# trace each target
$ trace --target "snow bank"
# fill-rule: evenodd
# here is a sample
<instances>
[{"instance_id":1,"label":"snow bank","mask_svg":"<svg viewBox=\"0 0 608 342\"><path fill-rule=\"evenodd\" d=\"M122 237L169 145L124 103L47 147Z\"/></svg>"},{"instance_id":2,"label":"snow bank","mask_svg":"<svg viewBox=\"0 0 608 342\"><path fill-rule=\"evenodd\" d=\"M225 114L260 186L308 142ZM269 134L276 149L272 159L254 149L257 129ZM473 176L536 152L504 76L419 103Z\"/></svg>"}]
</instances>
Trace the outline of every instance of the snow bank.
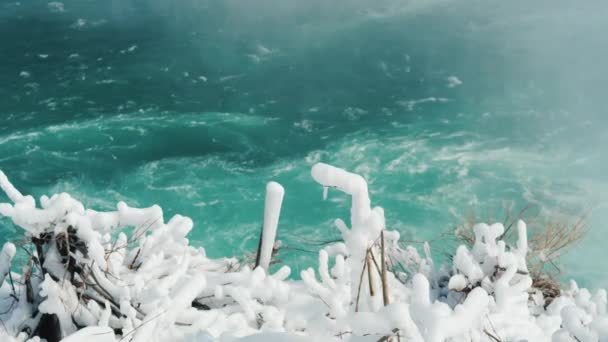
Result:
<instances>
[{"instance_id":1,"label":"snow bank","mask_svg":"<svg viewBox=\"0 0 608 342\"><path fill-rule=\"evenodd\" d=\"M0 341L81 341L100 342L123 341L389 341L608 341L607 294L603 289L593 294L573 283L556 298L544 298L542 292L534 286L526 264L526 255L534 246L528 245L526 224L520 221L517 226L518 238L513 245L501 239L505 228L500 224L474 226L475 242L471 247L459 246L453 256L453 264L436 268L426 244L422 256L416 248L400 246L398 233L386 230L384 211L379 207L372 207L366 181L360 176L320 162L311 169L312 177L322 186L325 197L329 188L336 188L352 197L351 216L347 222L338 219L334 222L343 240L320 249L318 268L301 271L301 281L290 280L291 268L284 266L274 273L269 272L284 191L278 183L268 183L258 268L239 263L234 258L208 259L203 248L190 246L187 235L193 228L193 221L177 214L166 222L161 207L132 208L121 201L115 211L99 212L88 209L66 193L41 198L38 206L33 197L21 194L0 170L0 186L11 202L0 203L0 213L22 229L27 243L19 245L27 261L23 264L15 265L16 245L6 242L0 254Z\"/></svg>"}]
</instances>

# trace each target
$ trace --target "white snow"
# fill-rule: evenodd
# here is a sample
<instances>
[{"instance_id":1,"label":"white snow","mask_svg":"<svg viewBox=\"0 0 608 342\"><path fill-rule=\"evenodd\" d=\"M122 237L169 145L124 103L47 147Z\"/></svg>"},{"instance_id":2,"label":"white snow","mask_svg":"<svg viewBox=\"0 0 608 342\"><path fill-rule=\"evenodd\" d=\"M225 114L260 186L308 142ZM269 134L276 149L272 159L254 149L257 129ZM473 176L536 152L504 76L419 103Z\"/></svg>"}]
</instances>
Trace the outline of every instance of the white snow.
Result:
<instances>
[{"instance_id":1,"label":"white snow","mask_svg":"<svg viewBox=\"0 0 608 342\"><path fill-rule=\"evenodd\" d=\"M460 274L455 274L450 278L448 286L450 290L458 291L462 291L467 285L467 281L464 275Z\"/></svg>"},{"instance_id":2,"label":"white snow","mask_svg":"<svg viewBox=\"0 0 608 342\"><path fill-rule=\"evenodd\" d=\"M90 326L82 329L66 338L61 341L64 342L115 342L114 334L113 330L108 327Z\"/></svg>"},{"instance_id":3,"label":"white snow","mask_svg":"<svg viewBox=\"0 0 608 342\"><path fill-rule=\"evenodd\" d=\"M89 209L68 194L41 197L38 206L33 197L21 194L0 171L0 186L11 202L0 203L0 215L10 218L22 231L25 240L48 238L40 256L31 241L23 246L33 257L19 260L14 243L5 243L0 255L0 340L10 342L41 341L27 334L35 331L42 313L57 316L64 342L215 341L377 341L381 340L479 342L511 341L600 342L608 341L607 295L605 289L592 293L573 282L550 302L534 287L526 265L526 255L534 246L528 244L526 223L517 222L517 238L513 244L501 239L504 228L501 224L479 224L474 227L475 241L471 246L458 246L451 265L435 266L427 243L421 254L415 247L399 245L399 233L386 230L384 211L379 207L372 207L365 178L330 165L319 163L312 167L311 176L325 189L331 187L350 195L352 200L349 224L339 218L334 223L344 240L325 247L319 251L318 267L301 271L301 280L290 280L291 270L286 264L274 273L268 271L285 191L281 185L271 181L267 186L261 266L254 269L232 258L208 259L203 248L190 246L187 236L195 225L189 218L177 215L166 221L161 207L133 208L122 202L117 204L116 211L100 212ZM67 235L73 244L67 255L62 250ZM384 271L382 258L400 272ZM69 270L70 263L77 265L81 270ZM36 263L43 257L44 270Z\"/></svg>"}]
</instances>

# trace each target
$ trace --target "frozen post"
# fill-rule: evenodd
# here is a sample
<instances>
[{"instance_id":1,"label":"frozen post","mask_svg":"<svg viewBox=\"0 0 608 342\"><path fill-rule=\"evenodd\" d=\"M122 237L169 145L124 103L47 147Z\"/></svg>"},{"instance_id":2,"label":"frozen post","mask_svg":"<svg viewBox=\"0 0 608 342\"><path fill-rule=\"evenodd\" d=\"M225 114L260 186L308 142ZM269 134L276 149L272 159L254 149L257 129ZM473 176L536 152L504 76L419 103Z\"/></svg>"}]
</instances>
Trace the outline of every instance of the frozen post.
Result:
<instances>
[{"instance_id":1,"label":"frozen post","mask_svg":"<svg viewBox=\"0 0 608 342\"><path fill-rule=\"evenodd\" d=\"M266 187L266 193L264 215L264 219L256 261L256 265L268 270L270 263L274 246L278 224L284 192L284 188L279 184L275 182L269 182Z\"/></svg>"}]
</instances>

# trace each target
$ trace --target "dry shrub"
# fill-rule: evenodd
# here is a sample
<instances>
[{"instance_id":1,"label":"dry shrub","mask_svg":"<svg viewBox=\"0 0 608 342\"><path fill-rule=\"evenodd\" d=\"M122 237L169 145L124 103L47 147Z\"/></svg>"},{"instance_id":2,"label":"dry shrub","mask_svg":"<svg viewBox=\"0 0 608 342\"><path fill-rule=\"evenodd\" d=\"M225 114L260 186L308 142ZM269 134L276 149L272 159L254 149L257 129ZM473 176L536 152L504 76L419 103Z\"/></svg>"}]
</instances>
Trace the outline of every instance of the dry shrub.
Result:
<instances>
[{"instance_id":1,"label":"dry shrub","mask_svg":"<svg viewBox=\"0 0 608 342\"><path fill-rule=\"evenodd\" d=\"M558 279L561 274L558 259L579 241L585 235L587 228L587 221L590 212L586 211L574 220L570 219L565 215L555 215L551 217L541 217L533 205L527 205L514 215L512 208L506 208L503 223L505 227L505 232L502 236L508 245L514 245L517 239L516 224L520 219L526 221L528 228L528 240L529 250L527 256L528 269L533 281L533 287L543 293L547 306L556 297L560 295L560 284ZM476 239L472 228L478 221L473 215L469 215L455 230L457 243L463 243L471 247Z\"/></svg>"}]
</instances>

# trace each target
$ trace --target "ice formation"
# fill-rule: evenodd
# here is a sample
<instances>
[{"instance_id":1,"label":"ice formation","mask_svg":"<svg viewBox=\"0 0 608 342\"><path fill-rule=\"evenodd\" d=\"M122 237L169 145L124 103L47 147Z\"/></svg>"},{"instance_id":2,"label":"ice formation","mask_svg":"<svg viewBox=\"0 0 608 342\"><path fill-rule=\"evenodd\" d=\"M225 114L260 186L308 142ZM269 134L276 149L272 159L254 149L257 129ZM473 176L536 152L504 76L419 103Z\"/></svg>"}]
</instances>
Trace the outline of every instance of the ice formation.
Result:
<instances>
[{"instance_id":1,"label":"ice formation","mask_svg":"<svg viewBox=\"0 0 608 342\"><path fill-rule=\"evenodd\" d=\"M189 218L177 215L166 221L159 206L140 209L119 202L114 212L100 212L89 209L66 193L35 199L18 191L0 170L0 185L10 202L0 204L0 213L22 229L25 241L6 242L0 253L0 341L19 342L45 339L49 342L236 341L507 341L608 342L607 294L603 289L594 294L573 283L550 301L534 285L525 263L528 251L527 228L523 221L517 224L518 239L512 244L502 239L505 228L500 224L474 226L475 242L471 247L460 246L453 255L452 264L436 268L427 243L421 256L414 247L401 247L398 232L386 230L383 208L372 207L366 181L360 176L320 162L312 167L312 177L325 189L334 187L352 197L351 215L348 222L338 219L335 224L343 240L320 249L318 268L301 271L301 280L291 280L289 266L281 266L275 273L269 272L284 191L278 183L268 183L258 267L241 264L234 258L208 259L203 248L190 246L187 236L194 226Z\"/></svg>"},{"instance_id":2,"label":"ice formation","mask_svg":"<svg viewBox=\"0 0 608 342\"><path fill-rule=\"evenodd\" d=\"M259 266L267 270L269 268L276 237L281 207L284 194L284 188L279 184L275 182L268 182L266 189L266 193L264 217L263 227L260 245Z\"/></svg>"}]
</instances>

